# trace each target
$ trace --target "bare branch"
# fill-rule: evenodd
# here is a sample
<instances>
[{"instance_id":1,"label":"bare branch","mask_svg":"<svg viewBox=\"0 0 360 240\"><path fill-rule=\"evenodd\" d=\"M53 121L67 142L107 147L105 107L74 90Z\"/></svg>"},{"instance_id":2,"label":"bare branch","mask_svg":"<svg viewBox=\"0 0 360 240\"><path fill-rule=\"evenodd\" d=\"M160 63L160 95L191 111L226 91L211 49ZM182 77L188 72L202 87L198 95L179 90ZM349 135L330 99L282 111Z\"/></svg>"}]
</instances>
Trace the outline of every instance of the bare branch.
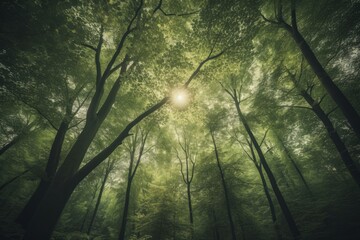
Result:
<instances>
[{"instance_id":1,"label":"bare branch","mask_svg":"<svg viewBox=\"0 0 360 240\"><path fill-rule=\"evenodd\" d=\"M188 86L195 77L199 72L201 68L205 63L221 56L224 52L225 51L223 51L219 52L219 53L212 56L210 55L204 60L201 62L200 63L196 69L186 82L184 85L184 87L188 87Z\"/></svg>"},{"instance_id":2,"label":"bare branch","mask_svg":"<svg viewBox=\"0 0 360 240\"><path fill-rule=\"evenodd\" d=\"M306 109L311 110L313 109L305 106L288 105L278 105L275 107L282 107L291 108L295 108Z\"/></svg>"},{"instance_id":3,"label":"bare branch","mask_svg":"<svg viewBox=\"0 0 360 240\"><path fill-rule=\"evenodd\" d=\"M183 170L183 164L180 156L179 155L179 154L176 148L174 148L176 152L176 155L180 163L180 172L181 172L184 183L187 184L187 183Z\"/></svg>"},{"instance_id":4,"label":"bare branch","mask_svg":"<svg viewBox=\"0 0 360 240\"><path fill-rule=\"evenodd\" d=\"M318 102L319 106L320 105L327 95L328 94L324 94L320 99Z\"/></svg>"},{"instance_id":5,"label":"bare branch","mask_svg":"<svg viewBox=\"0 0 360 240\"><path fill-rule=\"evenodd\" d=\"M225 91L226 92L230 95L231 98L234 98L233 94L226 88L225 88L221 82L219 82L219 83Z\"/></svg>"},{"instance_id":6,"label":"bare branch","mask_svg":"<svg viewBox=\"0 0 360 240\"><path fill-rule=\"evenodd\" d=\"M200 10L197 10L189 12L179 14L173 13L169 13L165 12L162 8L162 0L160 0L158 4L153 11L153 15L154 14L158 11L159 11L165 15L166 16L187 16L195 14L200 12Z\"/></svg>"},{"instance_id":7,"label":"bare branch","mask_svg":"<svg viewBox=\"0 0 360 240\"><path fill-rule=\"evenodd\" d=\"M263 143L269 130L270 129L267 129L263 137L263 138L260 143L259 146L262 146Z\"/></svg>"},{"instance_id":8,"label":"bare branch","mask_svg":"<svg viewBox=\"0 0 360 240\"><path fill-rule=\"evenodd\" d=\"M278 25L282 24L280 22L272 20L267 18L260 12L260 14L264 21L265 21L272 24Z\"/></svg>"},{"instance_id":9,"label":"bare branch","mask_svg":"<svg viewBox=\"0 0 360 240\"><path fill-rule=\"evenodd\" d=\"M74 128L86 120L87 119L83 119L74 124L68 127L68 129L70 129Z\"/></svg>"},{"instance_id":10,"label":"bare branch","mask_svg":"<svg viewBox=\"0 0 360 240\"><path fill-rule=\"evenodd\" d=\"M88 44L84 43L79 43L79 45L86 47L96 52L97 51L96 47L94 47ZM76 42L75 44L77 44Z\"/></svg>"},{"instance_id":11,"label":"bare branch","mask_svg":"<svg viewBox=\"0 0 360 240\"><path fill-rule=\"evenodd\" d=\"M238 142L243 150L249 158L250 160L254 161L253 157L247 152L242 142L237 139Z\"/></svg>"},{"instance_id":12,"label":"bare branch","mask_svg":"<svg viewBox=\"0 0 360 240\"><path fill-rule=\"evenodd\" d=\"M328 116L336 110L338 109L338 106L335 107L326 114L326 116Z\"/></svg>"},{"instance_id":13,"label":"bare branch","mask_svg":"<svg viewBox=\"0 0 360 240\"><path fill-rule=\"evenodd\" d=\"M155 15L156 11L160 10L161 12L160 8L161 9L162 4L162 0L159 0L159 3L158 4L153 11L153 15L154 13Z\"/></svg>"},{"instance_id":14,"label":"bare branch","mask_svg":"<svg viewBox=\"0 0 360 240\"><path fill-rule=\"evenodd\" d=\"M264 155L267 154L267 153L272 151L273 147L268 147L266 153L265 151Z\"/></svg>"},{"instance_id":15,"label":"bare branch","mask_svg":"<svg viewBox=\"0 0 360 240\"><path fill-rule=\"evenodd\" d=\"M16 94L12 92L11 92L17 99L27 106L33 109L42 117L49 123L51 127L57 131L58 129L54 123L49 119L51 118L49 118L36 106L24 100Z\"/></svg>"}]
</instances>

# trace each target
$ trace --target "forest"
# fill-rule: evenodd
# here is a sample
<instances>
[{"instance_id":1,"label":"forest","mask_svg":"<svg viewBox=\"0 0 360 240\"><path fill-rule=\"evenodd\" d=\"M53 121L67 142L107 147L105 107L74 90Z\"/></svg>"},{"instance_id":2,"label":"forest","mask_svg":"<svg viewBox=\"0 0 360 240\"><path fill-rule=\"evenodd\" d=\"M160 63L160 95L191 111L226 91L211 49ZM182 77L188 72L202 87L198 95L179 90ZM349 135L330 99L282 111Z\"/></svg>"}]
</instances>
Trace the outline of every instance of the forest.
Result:
<instances>
[{"instance_id":1,"label":"forest","mask_svg":"<svg viewBox=\"0 0 360 240\"><path fill-rule=\"evenodd\" d=\"M0 7L0 239L49 240L276 240L345 240L360 239L360 0L133 0L2 0Z\"/></svg>"}]
</instances>

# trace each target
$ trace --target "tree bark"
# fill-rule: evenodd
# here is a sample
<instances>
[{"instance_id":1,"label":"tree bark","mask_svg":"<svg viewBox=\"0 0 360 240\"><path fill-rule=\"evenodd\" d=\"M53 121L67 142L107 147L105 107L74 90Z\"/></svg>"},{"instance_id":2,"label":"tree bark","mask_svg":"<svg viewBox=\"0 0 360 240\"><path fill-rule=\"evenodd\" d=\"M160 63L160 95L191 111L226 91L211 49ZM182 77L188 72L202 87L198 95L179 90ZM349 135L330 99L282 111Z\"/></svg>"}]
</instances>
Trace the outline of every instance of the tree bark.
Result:
<instances>
[{"instance_id":1,"label":"tree bark","mask_svg":"<svg viewBox=\"0 0 360 240\"><path fill-rule=\"evenodd\" d=\"M244 127L254 145L256 151L267 175L274 192L283 214L286 220L289 227L291 233L294 239L300 239L300 233L295 222L293 217L281 192L278 186L275 178L272 172L258 143L247 122L245 117L241 111L240 107L240 103L235 93L233 98L239 118L240 122Z\"/></svg>"},{"instance_id":2,"label":"tree bark","mask_svg":"<svg viewBox=\"0 0 360 240\"><path fill-rule=\"evenodd\" d=\"M344 143L341 139L329 118L327 114L323 110L319 104L319 103L314 100L309 93L304 90L303 89L300 93L307 102L311 107L313 111L322 122L326 129L328 133L330 138L335 146L344 164L348 170L352 177L360 188L360 172L352 158L349 153L348 149Z\"/></svg>"},{"instance_id":3,"label":"tree bark","mask_svg":"<svg viewBox=\"0 0 360 240\"><path fill-rule=\"evenodd\" d=\"M45 240L50 239L52 233L61 215L62 211L70 197L72 192L75 189L71 187L66 188L62 186L50 186L48 190L45 195L40 202L33 216L29 222L23 240Z\"/></svg>"},{"instance_id":4,"label":"tree bark","mask_svg":"<svg viewBox=\"0 0 360 240\"><path fill-rule=\"evenodd\" d=\"M217 164L220 174L223 188L225 197L227 211L229 223L230 223L230 226L232 237L233 240L236 240L236 233L234 224L231 211L229 198L228 193L228 191L224 175L223 170L221 166L219 155L214 135L212 131L210 131L211 136L212 138Z\"/></svg>"}]
</instances>

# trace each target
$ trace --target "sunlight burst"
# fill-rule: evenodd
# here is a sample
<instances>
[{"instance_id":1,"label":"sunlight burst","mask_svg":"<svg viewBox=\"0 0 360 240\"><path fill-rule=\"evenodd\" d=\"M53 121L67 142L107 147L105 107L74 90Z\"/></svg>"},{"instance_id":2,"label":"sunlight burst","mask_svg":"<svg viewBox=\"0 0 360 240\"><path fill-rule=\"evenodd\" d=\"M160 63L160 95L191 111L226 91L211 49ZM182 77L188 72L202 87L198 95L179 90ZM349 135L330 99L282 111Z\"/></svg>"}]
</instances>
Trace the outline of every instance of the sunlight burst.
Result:
<instances>
[{"instance_id":1,"label":"sunlight burst","mask_svg":"<svg viewBox=\"0 0 360 240\"><path fill-rule=\"evenodd\" d=\"M182 88L178 88L178 89L173 90L171 96L172 94L172 102L176 107L180 107L181 108L187 106L187 105L189 101L189 93L186 89Z\"/></svg>"}]
</instances>

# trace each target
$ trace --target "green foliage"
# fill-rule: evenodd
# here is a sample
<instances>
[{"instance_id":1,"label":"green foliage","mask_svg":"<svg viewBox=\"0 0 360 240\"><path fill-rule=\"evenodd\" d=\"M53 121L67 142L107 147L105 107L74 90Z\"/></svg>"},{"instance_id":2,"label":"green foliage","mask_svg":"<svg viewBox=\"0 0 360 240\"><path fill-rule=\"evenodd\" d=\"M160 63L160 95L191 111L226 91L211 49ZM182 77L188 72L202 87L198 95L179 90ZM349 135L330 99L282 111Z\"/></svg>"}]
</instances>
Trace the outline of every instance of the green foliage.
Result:
<instances>
[{"instance_id":1,"label":"green foliage","mask_svg":"<svg viewBox=\"0 0 360 240\"><path fill-rule=\"evenodd\" d=\"M268 201L257 167L250 158L251 150L249 137L241 124L234 103L227 92L234 89L239 93L241 109L264 154L304 239L355 239L359 234L360 192L347 170L325 127L301 95L301 91L307 90L327 114L359 170L360 164L360 142L344 117L319 83L311 67L303 58L290 34L277 25L264 20L261 15L271 21L276 20L279 4L283 3L283 17L286 22L291 22L291 1L272 1L268 2L244 0L163 1L145 1L134 23L135 28L126 39L115 66L127 55L129 59L126 73L121 76L120 89L108 115L91 143L81 164L83 166L112 143L128 123L186 82L203 60L224 50L222 55L204 64L188 87L188 104L181 108L170 102L135 126L122 143L107 159L114 161L105 185L90 236L86 233L105 173L106 161L93 170L76 188L65 208L51 239L118 239L123 211L129 164L129 147L136 129L150 129L145 151L132 185L126 235L127 240L164 239L232 239L222 181L216 160L210 134L216 137L237 239L284 239L292 239L287 224L265 172L266 183L275 206L277 221L273 223ZM103 43L99 67L104 71L141 1L47 1L1 1L0 7L0 148L10 147L0 154L0 214L0 239L20 239L25 232L14 220L33 193L40 180L49 180L45 170L51 147L61 122L69 123L60 156L61 165L84 127L88 109L96 88L96 68L94 52L103 28ZM360 112L359 83L359 1L305 1L295 1L299 29L319 60L355 108ZM186 159L179 144L185 144L185 139L189 143L190 155L196 156L191 192L194 220L193 224L189 223L188 198L178 159ZM118 70L106 80L100 101L101 107L119 75Z\"/></svg>"}]
</instances>

